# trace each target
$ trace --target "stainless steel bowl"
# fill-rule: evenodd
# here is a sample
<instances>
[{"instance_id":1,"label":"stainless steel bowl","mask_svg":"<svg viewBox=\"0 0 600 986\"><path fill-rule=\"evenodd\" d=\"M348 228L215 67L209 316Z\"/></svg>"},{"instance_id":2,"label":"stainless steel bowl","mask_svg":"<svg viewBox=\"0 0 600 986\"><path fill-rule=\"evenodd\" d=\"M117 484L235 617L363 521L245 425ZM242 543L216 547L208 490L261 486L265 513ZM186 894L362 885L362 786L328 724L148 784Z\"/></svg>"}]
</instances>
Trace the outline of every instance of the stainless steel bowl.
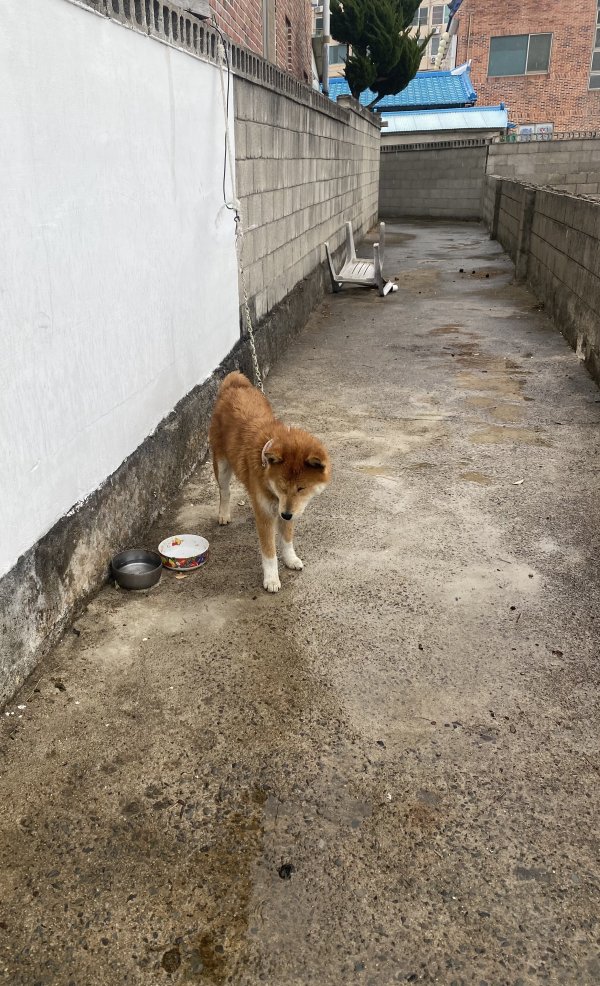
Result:
<instances>
[{"instance_id":1,"label":"stainless steel bowl","mask_svg":"<svg viewBox=\"0 0 600 986\"><path fill-rule=\"evenodd\" d=\"M143 549L129 549L114 556L111 563L111 568L114 579L121 587L129 589L144 589L152 587L160 580L162 572L162 561L159 554Z\"/></svg>"}]
</instances>

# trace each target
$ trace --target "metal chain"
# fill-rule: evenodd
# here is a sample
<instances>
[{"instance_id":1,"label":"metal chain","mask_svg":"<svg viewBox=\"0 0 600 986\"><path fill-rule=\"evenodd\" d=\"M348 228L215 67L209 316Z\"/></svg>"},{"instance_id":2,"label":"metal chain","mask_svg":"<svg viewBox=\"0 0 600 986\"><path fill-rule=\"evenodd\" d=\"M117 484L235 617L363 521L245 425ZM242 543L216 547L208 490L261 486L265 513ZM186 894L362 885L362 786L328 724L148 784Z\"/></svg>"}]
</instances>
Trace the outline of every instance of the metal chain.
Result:
<instances>
[{"instance_id":1,"label":"metal chain","mask_svg":"<svg viewBox=\"0 0 600 986\"><path fill-rule=\"evenodd\" d=\"M252 323L249 308L245 274L242 260L243 242L243 232L241 216L238 212L235 217L236 229L236 251L238 258L238 267L242 286L243 296L243 304L242 306L249 340L256 386L262 392L264 392L262 378L258 360Z\"/></svg>"}]
</instances>

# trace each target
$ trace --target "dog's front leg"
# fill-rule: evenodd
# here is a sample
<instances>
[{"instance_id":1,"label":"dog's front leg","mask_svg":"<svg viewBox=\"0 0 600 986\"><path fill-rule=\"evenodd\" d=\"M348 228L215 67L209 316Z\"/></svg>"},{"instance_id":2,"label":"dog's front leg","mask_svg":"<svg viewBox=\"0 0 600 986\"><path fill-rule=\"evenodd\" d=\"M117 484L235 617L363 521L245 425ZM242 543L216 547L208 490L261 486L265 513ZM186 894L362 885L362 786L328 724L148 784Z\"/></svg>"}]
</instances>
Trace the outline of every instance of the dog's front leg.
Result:
<instances>
[{"instance_id":1,"label":"dog's front leg","mask_svg":"<svg viewBox=\"0 0 600 986\"><path fill-rule=\"evenodd\" d=\"M294 522L280 519L279 523L281 538L281 545L283 562L287 568L300 571L303 567L303 562L296 554L293 543L294 527Z\"/></svg>"},{"instance_id":2,"label":"dog's front leg","mask_svg":"<svg viewBox=\"0 0 600 986\"><path fill-rule=\"evenodd\" d=\"M254 501L253 504L262 555L263 577L263 585L266 590L273 593L277 592L281 587L278 572L278 566L276 552L276 521L273 515L266 512L258 502Z\"/></svg>"}]
</instances>

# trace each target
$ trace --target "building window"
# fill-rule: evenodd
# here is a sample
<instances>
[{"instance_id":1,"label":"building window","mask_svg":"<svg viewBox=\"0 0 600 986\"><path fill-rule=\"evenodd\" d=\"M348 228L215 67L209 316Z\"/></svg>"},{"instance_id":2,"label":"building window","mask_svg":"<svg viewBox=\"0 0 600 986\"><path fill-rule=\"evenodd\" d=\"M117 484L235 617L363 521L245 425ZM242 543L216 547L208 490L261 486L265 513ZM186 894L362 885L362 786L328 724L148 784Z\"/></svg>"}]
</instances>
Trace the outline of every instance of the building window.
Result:
<instances>
[{"instance_id":1,"label":"building window","mask_svg":"<svg viewBox=\"0 0 600 986\"><path fill-rule=\"evenodd\" d=\"M329 65L335 65L346 61L347 57L347 45L339 44L334 44L329 46Z\"/></svg>"},{"instance_id":2,"label":"building window","mask_svg":"<svg viewBox=\"0 0 600 986\"><path fill-rule=\"evenodd\" d=\"M589 88L600 90L600 27L596 27L594 49L592 54L592 58L589 82ZM597 16L596 21L600 26L600 0L597 0Z\"/></svg>"},{"instance_id":3,"label":"building window","mask_svg":"<svg viewBox=\"0 0 600 986\"><path fill-rule=\"evenodd\" d=\"M552 34L525 35L492 37L490 41L490 49L488 75L493 77L523 75L541 73L547 73L549 66Z\"/></svg>"},{"instance_id":4,"label":"building window","mask_svg":"<svg viewBox=\"0 0 600 986\"><path fill-rule=\"evenodd\" d=\"M430 56L434 60L438 53L440 41L440 36L435 36L431 38L430 47Z\"/></svg>"},{"instance_id":5,"label":"building window","mask_svg":"<svg viewBox=\"0 0 600 986\"><path fill-rule=\"evenodd\" d=\"M321 15L315 18L315 35L323 35L323 16Z\"/></svg>"},{"instance_id":6,"label":"building window","mask_svg":"<svg viewBox=\"0 0 600 986\"><path fill-rule=\"evenodd\" d=\"M412 23L412 27L426 27L428 24L428 7L419 7L414 16Z\"/></svg>"},{"instance_id":7,"label":"building window","mask_svg":"<svg viewBox=\"0 0 600 986\"><path fill-rule=\"evenodd\" d=\"M446 23L448 19L448 11L446 5L434 5L432 8L432 15L431 22L432 26L439 26Z\"/></svg>"}]
</instances>

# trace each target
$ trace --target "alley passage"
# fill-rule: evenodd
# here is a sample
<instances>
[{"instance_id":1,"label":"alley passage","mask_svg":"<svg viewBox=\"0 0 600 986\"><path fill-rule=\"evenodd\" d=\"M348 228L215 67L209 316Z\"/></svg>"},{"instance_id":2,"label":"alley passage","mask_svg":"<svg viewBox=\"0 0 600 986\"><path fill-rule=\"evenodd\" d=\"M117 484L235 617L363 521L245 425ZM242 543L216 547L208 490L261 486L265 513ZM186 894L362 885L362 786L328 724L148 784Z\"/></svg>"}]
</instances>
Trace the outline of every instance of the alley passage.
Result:
<instances>
[{"instance_id":1,"label":"alley passage","mask_svg":"<svg viewBox=\"0 0 600 986\"><path fill-rule=\"evenodd\" d=\"M274 598L262 590L254 525L244 490L235 488L233 523L219 530L211 469L203 465L146 540L149 547L175 531L198 531L211 540L211 563L183 580L166 572L158 588L135 596L107 585L3 716L0 728L0 980L15 986L154 986L163 982L286 986L402 983L479 984L597 984L599 980L598 741L599 538L598 455L600 392L530 293L512 284L512 266L479 225L388 227L387 274L398 277L399 292L385 299L359 289L327 297L287 356L268 376L267 393L281 415L320 434L334 457L334 482L298 525L297 548L306 570L282 573L283 590Z\"/></svg>"}]
</instances>

